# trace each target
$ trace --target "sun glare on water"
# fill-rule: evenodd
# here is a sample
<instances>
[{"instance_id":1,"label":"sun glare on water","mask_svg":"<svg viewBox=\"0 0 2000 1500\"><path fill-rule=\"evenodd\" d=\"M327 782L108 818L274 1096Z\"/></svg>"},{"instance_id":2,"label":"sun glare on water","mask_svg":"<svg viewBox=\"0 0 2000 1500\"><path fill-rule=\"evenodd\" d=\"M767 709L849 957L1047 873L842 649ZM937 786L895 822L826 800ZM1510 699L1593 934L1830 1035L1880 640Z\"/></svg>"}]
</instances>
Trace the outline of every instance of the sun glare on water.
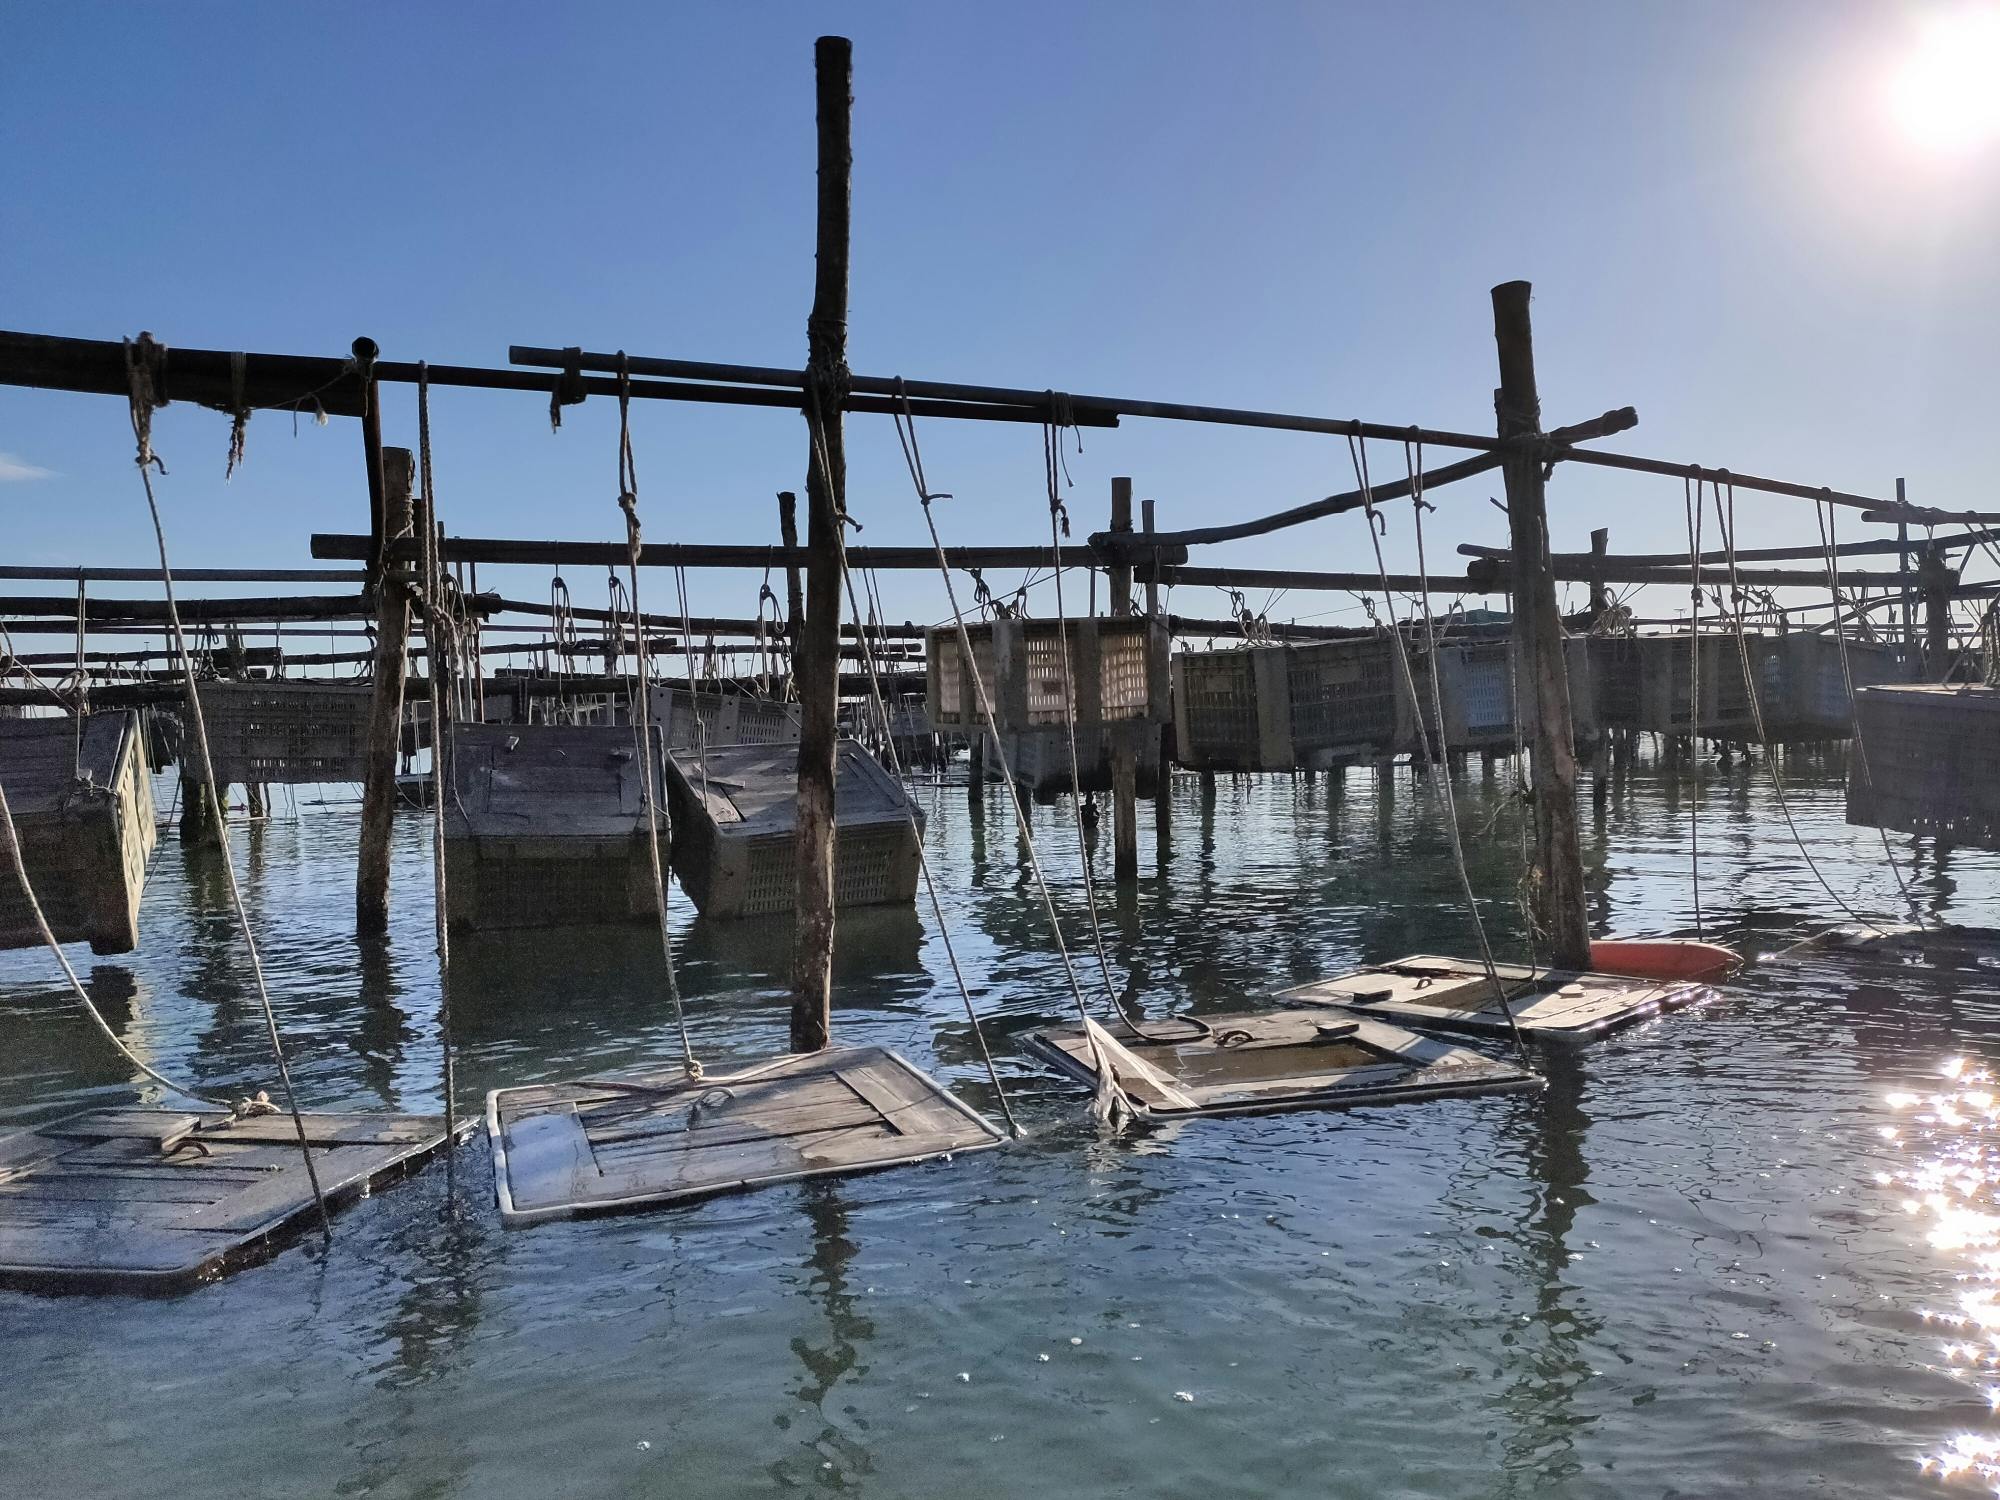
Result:
<instances>
[{"instance_id":1,"label":"sun glare on water","mask_svg":"<svg viewBox=\"0 0 2000 1500\"><path fill-rule=\"evenodd\" d=\"M1962 156L2000 141L2000 6L1979 4L1933 13L1922 19L1912 46L1891 77L1888 94L1890 114L1912 144L1940 156Z\"/></svg>"}]
</instances>

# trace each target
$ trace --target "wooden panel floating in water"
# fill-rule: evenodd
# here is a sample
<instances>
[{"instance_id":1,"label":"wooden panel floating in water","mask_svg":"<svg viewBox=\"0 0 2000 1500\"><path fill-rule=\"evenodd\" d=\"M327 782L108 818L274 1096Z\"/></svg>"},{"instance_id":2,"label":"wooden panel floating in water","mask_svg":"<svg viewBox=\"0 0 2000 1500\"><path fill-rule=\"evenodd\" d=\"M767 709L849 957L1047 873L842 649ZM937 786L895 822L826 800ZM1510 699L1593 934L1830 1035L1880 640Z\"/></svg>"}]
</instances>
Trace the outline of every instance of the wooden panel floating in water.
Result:
<instances>
[{"instance_id":1,"label":"wooden panel floating in water","mask_svg":"<svg viewBox=\"0 0 2000 1500\"><path fill-rule=\"evenodd\" d=\"M210 1279L316 1222L312 1191L289 1114L233 1119L218 1111L188 1112L136 1107L75 1114L0 1140L0 1284L39 1290L172 1290ZM378 1182L414 1166L446 1143L441 1117L370 1114L305 1114L306 1135L330 1209L363 1195Z\"/></svg>"},{"instance_id":2,"label":"wooden panel floating in water","mask_svg":"<svg viewBox=\"0 0 2000 1500\"><path fill-rule=\"evenodd\" d=\"M1852 953L1887 961L1921 963L1950 968L2000 969L2000 930L1951 924L1921 925L1888 923L1878 924L1858 922L1840 925L1821 934L1813 946L1835 952Z\"/></svg>"},{"instance_id":3,"label":"wooden panel floating in water","mask_svg":"<svg viewBox=\"0 0 2000 1500\"><path fill-rule=\"evenodd\" d=\"M1124 1029L1117 1038L1093 1023L1094 1034L1120 1088L1153 1118L1355 1107L1541 1087L1541 1079L1523 1068L1374 1019L1316 1014L1311 1009L1289 1008L1204 1018L1209 1029L1202 1035L1177 1022L1161 1023L1152 1033L1169 1037L1155 1042ZM1092 1086L1097 1078L1092 1049L1080 1025L1030 1034L1025 1045L1066 1073Z\"/></svg>"},{"instance_id":4,"label":"wooden panel floating in water","mask_svg":"<svg viewBox=\"0 0 2000 1500\"><path fill-rule=\"evenodd\" d=\"M1422 1029L1482 1035L1508 1035L1511 1029L1483 964L1476 960L1420 955L1287 989L1276 997L1293 1005L1325 1006L1351 1014L1379 1016ZM1661 983L1600 974L1496 964L1520 1032L1559 1042L1581 1043L1701 997L1704 985L1685 981Z\"/></svg>"},{"instance_id":5,"label":"wooden panel floating in water","mask_svg":"<svg viewBox=\"0 0 2000 1500\"><path fill-rule=\"evenodd\" d=\"M90 714L83 720L81 746L73 718L0 719L0 776L17 828L24 863L43 913L60 942L86 941L99 954L124 953L138 946L137 918L150 855L157 839L142 729L136 711ZM39 946L43 940L8 861L0 858L0 948Z\"/></svg>"},{"instance_id":6,"label":"wooden panel floating in water","mask_svg":"<svg viewBox=\"0 0 2000 1500\"><path fill-rule=\"evenodd\" d=\"M690 1081L677 1069L494 1091L488 1095L487 1122L494 1155L496 1188L503 1223L514 1227L558 1218L639 1210L806 1177L856 1173L992 1147L1002 1138L991 1125L894 1052L879 1048L847 1048L794 1056L733 1074Z\"/></svg>"}]
</instances>

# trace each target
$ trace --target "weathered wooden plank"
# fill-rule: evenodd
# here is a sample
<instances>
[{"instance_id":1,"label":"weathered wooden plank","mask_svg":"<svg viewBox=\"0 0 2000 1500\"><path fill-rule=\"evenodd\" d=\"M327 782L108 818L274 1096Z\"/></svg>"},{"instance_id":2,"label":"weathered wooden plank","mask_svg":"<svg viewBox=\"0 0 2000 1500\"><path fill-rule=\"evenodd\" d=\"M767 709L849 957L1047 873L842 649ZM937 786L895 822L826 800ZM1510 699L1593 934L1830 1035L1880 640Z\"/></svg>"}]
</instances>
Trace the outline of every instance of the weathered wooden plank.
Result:
<instances>
[{"instance_id":1,"label":"weathered wooden plank","mask_svg":"<svg viewBox=\"0 0 2000 1500\"><path fill-rule=\"evenodd\" d=\"M25 1131L0 1139L0 1183L5 1181L76 1149L76 1141L49 1137L35 1131Z\"/></svg>"},{"instance_id":2,"label":"weathered wooden plank","mask_svg":"<svg viewBox=\"0 0 2000 1500\"><path fill-rule=\"evenodd\" d=\"M516 1202L528 1206L568 1203L591 1193L602 1175L583 1127L574 1111L562 1109L519 1119L505 1131L506 1175Z\"/></svg>"},{"instance_id":3,"label":"weathered wooden plank","mask_svg":"<svg viewBox=\"0 0 2000 1500\"><path fill-rule=\"evenodd\" d=\"M57 1120L40 1128L39 1134L84 1139L105 1139L131 1137L156 1141L185 1131L204 1120L214 1122L226 1118L218 1114L205 1116L141 1108L102 1110Z\"/></svg>"},{"instance_id":4,"label":"weathered wooden plank","mask_svg":"<svg viewBox=\"0 0 2000 1500\"><path fill-rule=\"evenodd\" d=\"M0 1271L56 1273L72 1268L80 1271L158 1273L193 1271L206 1259L221 1252L221 1244L163 1229L135 1227L112 1236L90 1229L43 1227L14 1228L0 1221Z\"/></svg>"},{"instance_id":5,"label":"weathered wooden plank","mask_svg":"<svg viewBox=\"0 0 2000 1500\"><path fill-rule=\"evenodd\" d=\"M186 1211L175 1227L191 1230L214 1230L230 1235L260 1232L308 1209L314 1199L302 1160L216 1202ZM314 1155L322 1192L330 1197L357 1183L364 1182L394 1161L377 1149L364 1145L334 1147Z\"/></svg>"},{"instance_id":6,"label":"weathered wooden plank","mask_svg":"<svg viewBox=\"0 0 2000 1500\"><path fill-rule=\"evenodd\" d=\"M847 1101L809 1105L796 1109L765 1109L754 1114L690 1125L684 1115L653 1118L651 1130L628 1130L608 1136L589 1131L591 1147L607 1171L613 1160L628 1162L639 1156L695 1153L738 1142L815 1133L871 1124L882 1117L864 1101L851 1096Z\"/></svg>"},{"instance_id":7,"label":"weathered wooden plank","mask_svg":"<svg viewBox=\"0 0 2000 1500\"><path fill-rule=\"evenodd\" d=\"M8 1217L8 1206L35 1201L145 1201L164 1204L217 1202L238 1185L212 1176L121 1173L85 1174L51 1172L0 1183L0 1217Z\"/></svg>"},{"instance_id":8,"label":"weathered wooden plank","mask_svg":"<svg viewBox=\"0 0 2000 1500\"><path fill-rule=\"evenodd\" d=\"M426 1117L361 1113L314 1114L303 1115L307 1140L316 1147L368 1144L408 1145L436 1137L438 1122ZM297 1154L297 1129L288 1115L275 1114L235 1120L210 1135L205 1127L202 1139L239 1144L275 1144L288 1146Z\"/></svg>"}]
</instances>

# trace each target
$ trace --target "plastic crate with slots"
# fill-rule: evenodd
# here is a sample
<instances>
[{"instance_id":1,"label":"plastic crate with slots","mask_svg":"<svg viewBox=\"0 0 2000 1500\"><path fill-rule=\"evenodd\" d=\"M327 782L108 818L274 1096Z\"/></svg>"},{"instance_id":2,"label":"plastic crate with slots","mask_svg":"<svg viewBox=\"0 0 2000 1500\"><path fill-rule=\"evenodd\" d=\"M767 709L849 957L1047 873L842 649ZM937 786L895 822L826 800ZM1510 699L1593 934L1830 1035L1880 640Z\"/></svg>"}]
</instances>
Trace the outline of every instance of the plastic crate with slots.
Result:
<instances>
[{"instance_id":1,"label":"plastic crate with slots","mask_svg":"<svg viewBox=\"0 0 2000 1500\"><path fill-rule=\"evenodd\" d=\"M1599 683L1597 702L1604 723L1666 734L1748 739L1755 736L1749 686L1743 667L1743 650L1734 631L1629 637L1606 642L1591 660ZM1768 639L1752 635L1748 641L1754 677L1762 694L1765 680L1761 664L1768 658ZM1699 652L1699 703L1691 702Z\"/></svg>"},{"instance_id":2,"label":"plastic crate with slots","mask_svg":"<svg viewBox=\"0 0 2000 1500\"><path fill-rule=\"evenodd\" d=\"M136 711L91 714L83 719L80 747L76 722L68 717L0 719L0 786L4 786L17 829L23 863L45 917L59 942L87 941L95 953L124 953L136 948L138 911L156 831L143 732ZM10 868L0 873L0 948L39 946L44 940Z\"/></svg>"},{"instance_id":3,"label":"plastic crate with slots","mask_svg":"<svg viewBox=\"0 0 2000 1500\"><path fill-rule=\"evenodd\" d=\"M372 689L368 684L273 681L210 681L198 686L216 780L223 784L298 784L358 782L364 779Z\"/></svg>"},{"instance_id":4,"label":"plastic crate with slots","mask_svg":"<svg viewBox=\"0 0 2000 1500\"><path fill-rule=\"evenodd\" d=\"M646 842L646 818L635 736L630 726L453 725L444 813L448 915L453 925L493 929L591 925L651 919L656 909ZM665 787L656 750L654 792L664 803ZM660 805L663 844L667 817Z\"/></svg>"},{"instance_id":5,"label":"plastic crate with slots","mask_svg":"<svg viewBox=\"0 0 2000 1500\"><path fill-rule=\"evenodd\" d=\"M1075 721L1080 725L1144 721L1164 723L1168 715L1168 636L1163 624L1140 616L1054 620L1000 620L967 627L979 682L984 686L998 729L1004 733L1066 723L1072 710L1065 700L1065 655ZM972 672L966 671L956 626L927 632L927 709L933 723L942 730L984 728Z\"/></svg>"},{"instance_id":6,"label":"plastic crate with slots","mask_svg":"<svg viewBox=\"0 0 2000 1500\"><path fill-rule=\"evenodd\" d=\"M1776 737L1807 739L1850 738L1853 718L1847 678L1851 672L1855 691L1911 681L1915 676L1914 663L1900 648L1886 643L1849 641L1843 644L1827 633L1795 633L1773 640L1765 713Z\"/></svg>"},{"instance_id":7,"label":"plastic crate with slots","mask_svg":"<svg viewBox=\"0 0 2000 1500\"><path fill-rule=\"evenodd\" d=\"M762 744L797 743L801 731L798 705L733 691L656 686L650 688L650 710L654 723L663 729L670 746L685 747L703 744Z\"/></svg>"},{"instance_id":8,"label":"plastic crate with slots","mask_svg":"<svg viewBox=\"0 0 2000 1500\"><path fill-rule=\"evenodd\" d=\"M1939 841L1990 849L2000 848L2000 687L1916 684L1862 688L1855 702L1862 740L1849 758L1846 812L1847 822L1936 837Z\"/></svg>"},{"instance_id":9,"label":"plastic crate with slots","mask_svg":"<svg viewBox=\"0 0 2000 1500\"><path fill-rule=\"evenodd\" d=\"M1319 768L1416 747L1416 716L1403 681L1394 640L1386 635L1284 647L1293 763L1304 768ZM1427 667L1413 655L1411 664L1419 692L1428 694Z\"/></svg>"},{"instance_id":10,"label":"plastic crate with slots","mask_svg":"<svg viewBox=\"0 0 2000 1500\"><path fill-rule=\"evenodd\" d=\"M1511 749L1516 742L1515 702L1528 693L1528 684L1517 680L1515 649L1509 636L1497 636L1484 639L1441 643L1438 654L1439 688L1445 714L1445 748L1450 751ZM1594 739L1599 727L1591 640L1585 636L1566 637L1564 657L1568 683L1572 733L1579 742ZM1426 703L1424 718L1428 725L1434 718ZM1417 685L1421 694L1428 685L1420 675Z\"/></svg>"},{"instance_id":11,"label":"plastic crate with slots","mask_svg":"<svg viewBox=\"0 0 2000 1500\"><path fill-rule=\"evenodd\" d=\"M670 749L668 779L674 822L672 864L683 888L705 918L736 918L790 914L795 907L797 751L791 744L740 744ZM842 739L836 749L835 880L837 906L913 904L919 875L917 832L924 819L901 785L854 740Z\"/></svg>"}]
</instances>

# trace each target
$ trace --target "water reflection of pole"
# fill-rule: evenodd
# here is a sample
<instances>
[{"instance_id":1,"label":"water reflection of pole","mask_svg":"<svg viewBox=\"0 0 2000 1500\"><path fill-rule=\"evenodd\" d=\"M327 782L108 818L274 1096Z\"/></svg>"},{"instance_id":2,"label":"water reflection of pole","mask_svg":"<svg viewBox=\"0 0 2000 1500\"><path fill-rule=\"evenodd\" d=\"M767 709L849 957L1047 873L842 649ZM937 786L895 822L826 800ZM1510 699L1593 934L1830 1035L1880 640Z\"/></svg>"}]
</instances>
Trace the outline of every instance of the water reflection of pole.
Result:
<instances>
[{"instance_id":1,"label":"water reflection of pole","mask_svg":"<svg viewBox=\"0 0 2000 1500\"><path fill-rule=\"evenodd\" d=\"M812 1236L809 1293L820 1303L826 1318L827 1336L823 1345L799 1336L791 1341L792 1350L806 1371L806 1382L797 1393L799 1399L820 1407L842 1376L855 1367L860 1346L873 1337L873 1322L856 1314L846 1272L858 1249L849 1236L848 1209L837 1181L820 1179L803 1182L801 1189ZM824 1440L840 1439L843 1433L830 1424L821 1432Z\"/></svg>"},{"instance_id":2,"label":"water reflection of pole","mask_svg":"<svg viewBox=\"0 0 2000 1500\"><path fill-rule=\"evenodd\" d=\"M371 1093L389 1103L394 1097L394 1082L409 1031L400 1003L401 989L397 983L386 940L378 938L357 939L359 978L359 1017L356 1026L344 1029L351 1048L362 1063L362 1074Z\"/></svg>"},{"instance_id":3,"label":"water reflection of pole","mask_svg":"<svg viewBox=\"0 0 2000 1500\"><path fill-rule=\"evenodd\" d=\"M1533 1324L1546 1341L1530 1355L1500 1400L1516 1423L1503 1445L1511 1473L1531 1472L1539 1486L1571 1478L1582 1470L1574 1451L1577 1420L1571 1409L1576 1391L1592 1376L1584 1346L1601 1332L1602 1320L1565 1304L1565 1278L1570 1262L1570 1239L1579 1209L1594 1203L1585 1186L1589 1175L1583 1147L1589 1118L1582 1108L1585 1076L1579 1059L1572 1053L1550 1050L1542 1059L1547 1089L1512 1118L1524 1126L1523 1159L1529 1181L1541 1187L1521 1226L1517 1244L1529 1272L1534 1303Z\"/></svg>"}]
</instances>

